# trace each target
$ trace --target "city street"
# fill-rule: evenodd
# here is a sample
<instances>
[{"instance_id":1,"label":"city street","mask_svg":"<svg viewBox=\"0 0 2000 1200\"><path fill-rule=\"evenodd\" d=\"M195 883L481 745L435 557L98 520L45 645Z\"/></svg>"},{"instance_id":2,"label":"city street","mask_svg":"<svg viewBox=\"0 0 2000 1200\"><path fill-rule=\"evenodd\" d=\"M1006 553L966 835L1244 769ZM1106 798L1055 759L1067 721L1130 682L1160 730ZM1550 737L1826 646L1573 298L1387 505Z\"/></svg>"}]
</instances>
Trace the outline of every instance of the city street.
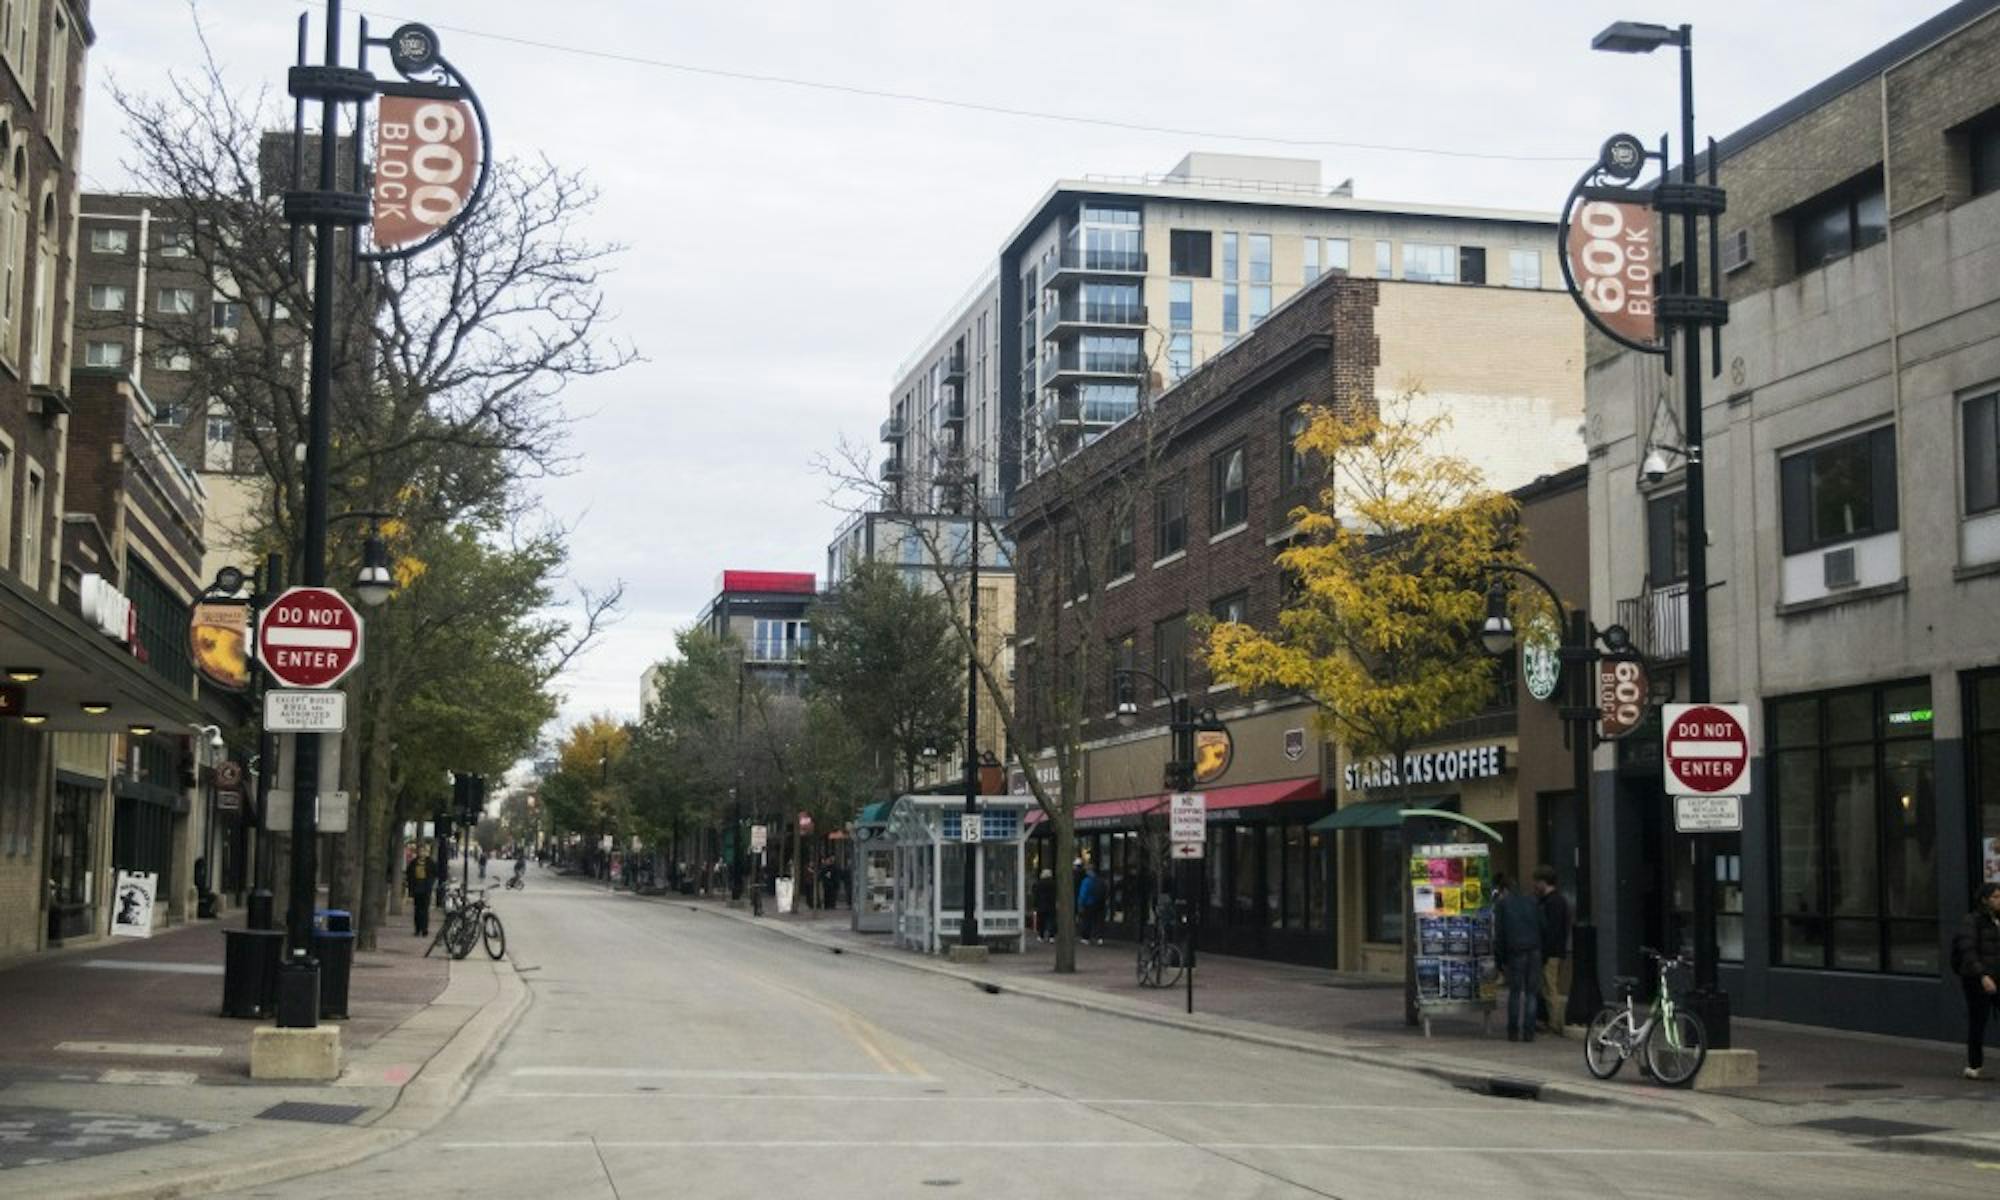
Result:
<instances>
[{"instance_id":1,"label":"city street","mask_svg":"<svg viewBox=\"0 0 2000 1200\"><path fill-rule=\"evenodd\" d=\"M814 948L668 899L643 900L536 871L528 891L503 897L510 943L534 1000L458 1110L420 1139L343 1170L240 1193L246 1196L876 1197L913 1195L1150 1197L1427 1196L1470 1188L1490 1197L1670 1197L1959 1195L1991 1187L1993 1171L1974 1162L1880 1154L1825 1135L1708 1125L1625 1110L1488 1098L1405 1072L1372 1069L1067 1008Z\"/></svg>"}]
</instances>

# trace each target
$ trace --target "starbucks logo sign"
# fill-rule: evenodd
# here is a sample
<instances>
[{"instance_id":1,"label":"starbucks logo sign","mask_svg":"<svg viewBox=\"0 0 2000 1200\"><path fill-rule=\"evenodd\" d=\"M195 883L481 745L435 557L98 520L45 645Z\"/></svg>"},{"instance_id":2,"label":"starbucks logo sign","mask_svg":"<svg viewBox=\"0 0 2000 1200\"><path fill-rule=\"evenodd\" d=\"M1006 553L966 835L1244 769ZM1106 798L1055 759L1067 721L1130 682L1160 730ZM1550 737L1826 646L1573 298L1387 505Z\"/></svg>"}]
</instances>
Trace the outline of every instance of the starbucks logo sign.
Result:
<instances>
[{"instance_id":1,"label":"starbucks logo sign","mask_svg":"<svg viewBox=\"0 0 2000 1200\"><path fill-rule=\"evenodd\" d=\"M1520 640L1522 674L1529 694L1537 700L1546 701L1555 695L1561 678L1560 633L1554 620L1544 612L1527 622Z\"/></svg>"}]
</instances>

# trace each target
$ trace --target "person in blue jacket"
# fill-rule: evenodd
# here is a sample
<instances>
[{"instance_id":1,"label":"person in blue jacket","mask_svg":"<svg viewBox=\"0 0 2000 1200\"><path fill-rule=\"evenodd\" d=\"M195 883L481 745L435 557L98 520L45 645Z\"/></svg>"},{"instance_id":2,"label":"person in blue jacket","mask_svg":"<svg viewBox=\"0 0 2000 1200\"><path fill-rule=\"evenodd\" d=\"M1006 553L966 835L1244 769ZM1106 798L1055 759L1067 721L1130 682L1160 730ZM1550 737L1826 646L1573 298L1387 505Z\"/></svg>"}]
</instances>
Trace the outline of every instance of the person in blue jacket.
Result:
<instances>
[{"instance_id":1,"label":"person in blue jacket","mask_svg":"<svg viewBox=\"0 0 2000 1200\"><path fill-rule=\"evenodd\" d=\"M1106 897L1104 885L1094 866L1086 866L1078 888L1077 899L1077 909L1079 916L1079 940L1102 945L1102 921Z\"/></svg>"}]
</instances>

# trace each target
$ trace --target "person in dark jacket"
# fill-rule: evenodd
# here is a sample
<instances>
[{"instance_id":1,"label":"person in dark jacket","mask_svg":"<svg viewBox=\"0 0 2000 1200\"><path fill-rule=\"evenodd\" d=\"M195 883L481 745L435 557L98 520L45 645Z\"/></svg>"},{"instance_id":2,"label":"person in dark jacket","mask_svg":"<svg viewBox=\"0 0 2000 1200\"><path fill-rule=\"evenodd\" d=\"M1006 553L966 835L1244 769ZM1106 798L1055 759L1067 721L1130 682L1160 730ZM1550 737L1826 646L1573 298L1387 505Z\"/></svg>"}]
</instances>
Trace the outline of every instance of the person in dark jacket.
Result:
<instances>
[{"instance_id":1,"label":"person in dark jacket","mask_svg":"<svg viewBox=\"0 0 2000 1200\"><path fill-rule=\"evenodd\" d=\"M1540 1023L1555 1036L1563 1036L1564 1006L1570 987L1569 960L1572 920L1569 902L1559 889L1554 867L1544 864L1535 869L1532 886L1537 897L1541 928L1542 967L1540 1001Z\"/></svg>"},{"instance_id":2,"label":"person in dark jacket","mask_svg":"<svg viewBox=\"0 0 2000 1200\"><path fill-rule=\"evenodd\" d=\"M1077 893L1077 907L1080 917L1079 942L1093 941L1098 945L1102 945L1102 919L1107 897L1103 882L1094 866L1086 866Z\"/></svg>"},{"instance_id":3,"label":"person in dark jacket","mask_svg":"<svg viewBox=\"0 0 2000 1200\"><path fill-rule=\"evenodd\" d=\"M2000 1006L2000 883L1987 882L1976 891L1973 910L1966 915L1952 945L1951 964L1959 978L1968 1008L1967 1061L1963 1076L1972 1080L1983 1079L1984 1040L1988 1020Z\"/></svg>"},{"instance_id":4,"label":"person in dark jacket","mask_svg":"<svg viewBox=\"0 0 2000 1200\"><path fill-rule=\"evenodd\" d=\"M1498 899L1495 904L1493 937L1495 955L1504 972L1508 987L1507 1008L1507 1029L1509 1041L1534 1041L1535 1005L1541 982L1541 917L1536 901L1524 893L1511 890L1505 875L1498 875L1493 882Z\"/></svg>"},{"instance_id":5,"label":"person in dark jacket","mask_svg":"<svg viewBox=\"0 0 2000 1200\"><path fill-rule=\"evenodd\" d=\"M1032 899L1035 915L1037 940L1044 943L1053 941L1056 934L1057 917L1056 910L1057 904L1056 883L1052 869L1042 868L1033 887Z\"/></svg>"},{"instance_id":6,"label":"person in dark jacket","mask_svg":"<svg viewBox=\"0 0 2000 1200\"><path fill-rule=\"evenodd\" d=\"M420 843L406 866L406 886L413 903L414 935L419 937L428 936L433 888L432 867L428 847Z\"/></svg>"}]
</instances>

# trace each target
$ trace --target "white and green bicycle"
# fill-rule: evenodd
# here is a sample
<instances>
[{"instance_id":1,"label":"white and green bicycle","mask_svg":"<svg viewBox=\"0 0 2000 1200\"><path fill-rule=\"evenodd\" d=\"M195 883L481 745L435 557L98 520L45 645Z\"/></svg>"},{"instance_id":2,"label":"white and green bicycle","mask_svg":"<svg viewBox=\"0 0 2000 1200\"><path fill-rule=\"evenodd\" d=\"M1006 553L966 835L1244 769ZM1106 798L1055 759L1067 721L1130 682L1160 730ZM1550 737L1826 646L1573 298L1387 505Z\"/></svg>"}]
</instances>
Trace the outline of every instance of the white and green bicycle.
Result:
<instances>
[{"instance_id":1,"label":"white and green bicycle","mask_svg":"<svg viewBox=\"0 0 2000 1200\"><path fill-rule=\"evenodd\" d=\"M1622 976L1616 979L1623 996L1623 1004L1607 1004L1592 1018L1584 1044L1586 1064L1593 1077L1607 1080L1618 1072L1626 1060L1643 1050L1645 1071L1665 1086L1684 1086L1691 1082L1706 1059L1706 1031L1698 1015L1675 1004L1669 974L1690 965L1684 957L1669 957L1642 946L1641 955L1657 964L1657 992L1642 1023L1633 1002L1639 987L1637 978Z\"/></svg>"}]
</instances>

